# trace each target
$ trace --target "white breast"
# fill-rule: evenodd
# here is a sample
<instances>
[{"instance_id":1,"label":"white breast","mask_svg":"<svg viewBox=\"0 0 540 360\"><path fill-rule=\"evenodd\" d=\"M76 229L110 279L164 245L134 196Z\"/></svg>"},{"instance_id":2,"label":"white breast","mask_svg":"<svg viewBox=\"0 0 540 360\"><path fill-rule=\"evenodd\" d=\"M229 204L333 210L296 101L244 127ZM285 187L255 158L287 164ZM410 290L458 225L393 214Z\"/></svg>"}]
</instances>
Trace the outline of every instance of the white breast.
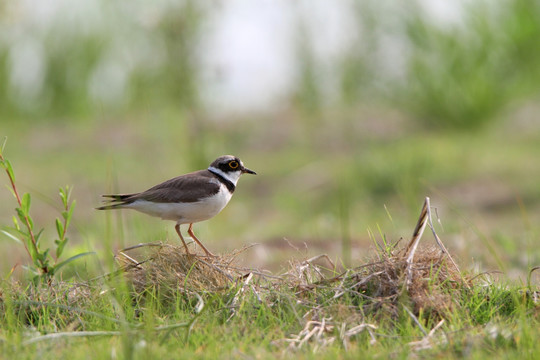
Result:
<instances>
[{"instance_id":1,"label":"white breast","mask_svg":"<svg viewBox=\"0 0 540 360\"><path fill-rule=\"evenodd\" d=\"M144 200L138 200L131 204L125 206L125 208L131 208L149 215L159 217L166 220L173 220L180 224L185 224L203 221L211 218L218 214L228 203L232 196L230 192L225 186L221 184L219 193L211 197L203 199L197 202L185 203L155 203Z\"/></svg>"}]
</instances>

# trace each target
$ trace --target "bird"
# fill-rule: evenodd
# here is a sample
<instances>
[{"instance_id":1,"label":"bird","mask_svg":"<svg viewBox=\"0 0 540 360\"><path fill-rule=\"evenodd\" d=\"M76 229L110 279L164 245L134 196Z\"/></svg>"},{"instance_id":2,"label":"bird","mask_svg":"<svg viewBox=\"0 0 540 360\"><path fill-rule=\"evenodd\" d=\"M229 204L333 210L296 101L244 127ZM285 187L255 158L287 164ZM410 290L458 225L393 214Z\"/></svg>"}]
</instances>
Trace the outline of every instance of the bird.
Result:
<instances>
[{"instance_id":1,"label":"bird","mask_svg":"<svg viewBox=\"0 0 540 360\"><path fill-rule=\"evenodd\" d=\"M189 173L170 179L139 193L102 195L105 205L95 208L99 210L122 209L133 209L143 213L163 219L176 221L175 229L183 244L187 255L192 255L189 250L180 231L180 225L189 224L187 232L197 244L201 247L208 257L216 256L206 248L193 232L193 224L209 219L220 213L230 200L236 188L237 183L242 174L256 174L256 172L245 167L241 160L237 157L232 155L222 155L212 162L207 169Z\"/></svg>"}]
</instances>

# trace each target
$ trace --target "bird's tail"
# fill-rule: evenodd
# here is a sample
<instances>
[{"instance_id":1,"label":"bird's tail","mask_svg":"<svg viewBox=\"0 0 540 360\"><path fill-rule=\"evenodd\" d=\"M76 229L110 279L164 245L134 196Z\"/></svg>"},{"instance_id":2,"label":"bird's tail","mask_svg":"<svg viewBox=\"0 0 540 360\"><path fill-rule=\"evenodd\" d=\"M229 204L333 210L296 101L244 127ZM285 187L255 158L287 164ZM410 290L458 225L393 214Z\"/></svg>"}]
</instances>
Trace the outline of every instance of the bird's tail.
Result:
<instances>
[{"instance_id":1,"label":"bird's tail","mask_svg":"<svg viewBox=\"0 0 540 360\"><path fill-rule=\"evenodd\" d=\"M103 195L101 196L108 199L103 200L106 204L95 209L100 210L118 209L123 207L126 205L131 203L132 202L128 199L134 194L121 194L117 195Z\"/></svg>"},{"instance_id":2,"label":"bird's tail","mask_svg":"<svg viewBox=\"0 0 540 360\"><path fill-rule=\"evenodd\" d=\"M103 210L116 209L120 208L125 204L123 203L117 203L119 204L103 205L105 206L96 207L97 210Z\"/></svg>"}]
</instances>

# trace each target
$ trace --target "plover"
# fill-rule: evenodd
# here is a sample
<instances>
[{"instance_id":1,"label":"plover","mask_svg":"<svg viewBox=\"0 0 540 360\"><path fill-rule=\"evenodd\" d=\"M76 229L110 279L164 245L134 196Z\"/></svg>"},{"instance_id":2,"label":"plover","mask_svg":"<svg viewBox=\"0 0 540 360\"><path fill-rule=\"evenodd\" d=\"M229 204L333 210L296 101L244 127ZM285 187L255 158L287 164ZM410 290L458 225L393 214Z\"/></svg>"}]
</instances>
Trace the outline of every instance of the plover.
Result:
<instances>
[{"instance_id":1,"label":"plover","mask_svg":"<svg viewBox=\"0 0 540 360\"><path fill-rule=\"evenodd\" d=\"M236 188L237 182L243 173L256 174L255 172L245 167L239 158L231 155L219 156L207 169L179 176L166 181L140 193L111 195L101 195L110 199L104 200L107 204L97 208L98 210L121 209L132 209L167 220L176 221L175 229L183 244L187 254L191 256L180 230L180 225L189 224L188 233L193 239L204 251L209 256L215 256L195 236L192 228L194 223L210 219L219 213L229 202Z\"/></svg>"}]
</instances>

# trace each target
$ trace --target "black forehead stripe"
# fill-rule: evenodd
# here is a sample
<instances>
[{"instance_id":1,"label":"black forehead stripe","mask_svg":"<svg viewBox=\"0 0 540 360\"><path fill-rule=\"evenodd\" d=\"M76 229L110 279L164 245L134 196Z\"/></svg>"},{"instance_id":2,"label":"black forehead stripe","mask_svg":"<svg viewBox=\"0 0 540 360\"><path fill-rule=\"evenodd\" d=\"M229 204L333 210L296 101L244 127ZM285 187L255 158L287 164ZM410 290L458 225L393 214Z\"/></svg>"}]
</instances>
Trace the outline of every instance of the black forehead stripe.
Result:
<instances>
[{"instance_id":1,"label":"black forehead stripe","mask_svg":"<svg viewBox=\"0 0 540 360\"><path fill-rule=\"evenodd\" d=\"M209 169L209 171L213 173L218 178L220 182L224 184L230 192L231 194L234 193L235 189L235 185L229 180L224 177L220 174L213 171Z\"/></svg>"},{"instance_id":2,"label":"black forehead stripe","mask_svg":"<svg viewBox=\"0 0 540 360\"><path fill-rule=\"evenodd\" d=\"M227 165L229 162L234 160L240 163L240 162L239 158L231 156L222 156L218 158L211 163L210 166L214 166L214 167L218 168L222 165Z\"/></svg>"}]
</instances>

